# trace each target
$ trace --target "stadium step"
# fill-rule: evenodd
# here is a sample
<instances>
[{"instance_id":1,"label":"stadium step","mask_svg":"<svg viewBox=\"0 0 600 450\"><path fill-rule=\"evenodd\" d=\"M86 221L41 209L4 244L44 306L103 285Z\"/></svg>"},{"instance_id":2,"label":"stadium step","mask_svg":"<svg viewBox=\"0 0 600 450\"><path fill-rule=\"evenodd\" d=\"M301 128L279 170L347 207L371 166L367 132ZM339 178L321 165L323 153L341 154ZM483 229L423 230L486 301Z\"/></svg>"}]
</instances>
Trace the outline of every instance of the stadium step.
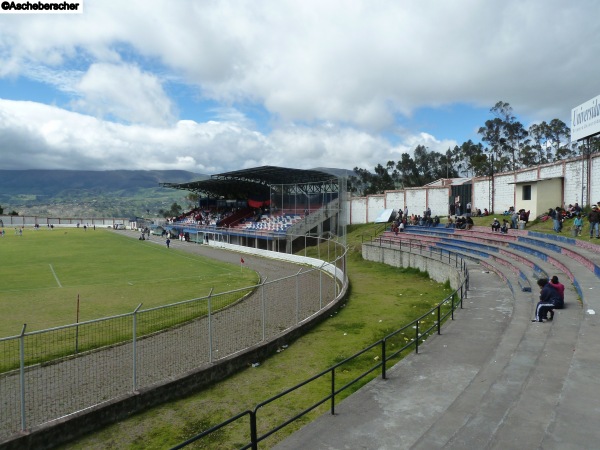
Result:
<instances>
[{"instance_id":1,"label":"stadium step","mask_svg":"<svg viewBox=\"0 0 600 450\"><path fill-rule=\"evenodd\" d=\"M398 238L389 232L384 239L406 239L411 234L425 246L460 252L469 260L470 288L465 308L456 315L456 320L442 328L442 335L428 340L417 355L410 355L394 367L388 380L376 379L342 402L335 417L325 415L281 443L276 449L317 448L478 448L511 449L536 448L553 449L566 448L581 449L597 447L597 425L600 421L600 379L600 341L597 337L600 281L600 248L588 242L521 230L505 235L493 234L486 228L471 232L433 229L416 232L409 228L408 233ZM555 312L554 322L532 323L533 310L538 298L536 279L542 275L558 274L566 288L566 308ZM525 273L533 291L510 288L519 284L521 273Z\"/></svg>"}]
</instances>

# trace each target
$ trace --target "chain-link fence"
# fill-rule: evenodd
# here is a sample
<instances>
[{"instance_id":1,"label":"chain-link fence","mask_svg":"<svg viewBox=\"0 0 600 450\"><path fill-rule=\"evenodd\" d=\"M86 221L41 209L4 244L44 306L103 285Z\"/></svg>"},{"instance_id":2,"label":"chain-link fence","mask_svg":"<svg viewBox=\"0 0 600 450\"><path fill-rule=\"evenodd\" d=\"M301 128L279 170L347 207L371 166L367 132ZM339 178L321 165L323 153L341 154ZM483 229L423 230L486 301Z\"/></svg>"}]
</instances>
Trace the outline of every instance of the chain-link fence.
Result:
<instances>
[{"instance_id":1,"label":"chain-link fence","mask_svg":"<svg viewBox=\"0 0 600 450\"><path fill-rule=\"evenodd\" d=\"M318 261L319 267L299 266L299 271L294 275L241 289L217 294L152 309L137 309L127 314L29 333L25 326L19 336L0 339L0 442L17 433L167 380L175 378L248 348L280 336L334 301L341 290L340 284L346 282L344 259L345 247L338 243L330 243L326 248L337 247L327 252L331 262Z\"/></svg>"}]
</instances>

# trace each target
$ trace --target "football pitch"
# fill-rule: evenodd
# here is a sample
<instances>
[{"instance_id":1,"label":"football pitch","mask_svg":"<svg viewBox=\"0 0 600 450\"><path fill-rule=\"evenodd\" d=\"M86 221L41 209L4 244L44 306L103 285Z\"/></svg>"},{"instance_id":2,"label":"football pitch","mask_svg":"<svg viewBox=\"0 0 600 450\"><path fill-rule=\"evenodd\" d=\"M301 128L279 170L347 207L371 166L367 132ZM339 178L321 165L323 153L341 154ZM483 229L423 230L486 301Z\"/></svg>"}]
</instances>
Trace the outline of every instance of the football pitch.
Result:
<instances>
[{"instance_id":1,"label":"football pitch","mask_svg":"<svg viewBox=\"0 0 600 450\"><path fill-rule=\"evenodd\" d=\"M21 236L15 229L5 228L5 236L0 238L1 273L0 294L0 337L19 335L25 323L28 332L132 312L142 303L142 310L208 295L212 288L214 294L254 285L260 280L255 272L232 265L174 249L167 249L163 239L154 236L152 241L141 241L108 229L58 228L24 229Z\"/></svg>"}]
</instances>

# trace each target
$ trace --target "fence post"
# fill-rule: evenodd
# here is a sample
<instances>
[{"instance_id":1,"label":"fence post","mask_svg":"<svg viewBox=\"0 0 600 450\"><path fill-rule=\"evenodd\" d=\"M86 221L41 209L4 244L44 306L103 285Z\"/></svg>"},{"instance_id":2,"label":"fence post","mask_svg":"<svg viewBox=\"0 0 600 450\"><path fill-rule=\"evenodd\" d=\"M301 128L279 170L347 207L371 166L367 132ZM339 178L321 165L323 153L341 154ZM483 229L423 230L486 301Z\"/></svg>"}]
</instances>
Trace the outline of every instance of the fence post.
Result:
<instances>
[{"instance_id":1,"label":"fence post","mask_svg":"<svg viewBox=\"0 0 600 450\"><path fill-rule=\"evenodd\" d=\"M267 280L268 276L267 278L266 276L262 284L261 294L262 310L262 340L263 342L266 338L266 313L265 292L265 284Z\"/></svg>"},{"instance_id":2,"label":"fence post","mask_svg":"<svg viewBox=\"0 0 600 450\"><path fill-rule=\"evenodd\" d=\"M382 355L381 353L382 361L382 379L386 379L387 378L386 373L386 338L382 339Z\"/></svg>"},{"instance_id":3,"label":"fence post","mask_svg":"<svg viewBox=\"0 0 600 450\"><path fill-rule=\"evenodd\" d=\"M296 281L296 323L297 325L300 321L300 305L299 284L299 276L302 270L301 268L297 273L295 277Z\"/></svg>"},{"instance_id":4,"label":"fence post","mask_svg":"<svg viewBox=\"0 0 600 450\"><path fill-rule=\"evenodd\" d=\"M213 342L212 319L212 303L211 298L214 288L211 288L208 296L207 305L208 332L209 354L209 363L213 363L213 356L212 352L213 348Z\"/></svg>"},{"instance_id":5,"label":"fence post","mask_svg":"<svg viewBox=\"0 0 600 450\"><path fill-rule=\"evenodd\" d=\"M415 342L415 351L418 355L419 343L419 322L417 319L416 323Z\"/></svg>"},{"instance_id":6,"label":"fence post","mask_svg":"<svg viewBox=\"0 0 600 450\"><path fill-rule=\"evenodd\" d=\"M319 290L320 306L319 310L322 310L323 306L323 302L322 283L322 278L323 268L326 263L323 263L319 269Z\"/></svg>"},{"instance_id":7,"label":"fence post","mask_svg":"<svg viewBox=\"0 0 600 450\"><path fill-rule=\"evenodd\" d=\"M335 366L331 371L331 415L335 415Z\"/></svg>"},{"instance_id":8,"label":"fence post","mask_svg":"<svg viewBox=\"0 0 600 450\"><path fill-rule=\"evenodd\" d=\"M137 313L143 303L140 303L137 308L133 312L133 334L132 338L133 362L132 367L133 365L133 375L132 373L133 381L133 392L137 391L137 341L136 343L137 337Z\"/></svg>"},{"instance_id":9,"label":"fence post","mask_svg":"<svg viewBox=\"0 0 600 450\"><path fill-rule=\"evenodd\" d=\"M25 396L25 379L24 375L25 371L25 345L24 340L25 336L26 324L23 324L22 330L19 341L20 343L20 392L21 414L21 430L24 431L26 430L26 419Z\"/></svg>"},{"instance_id":10,"label":"fence post","mask_svg":"<svg viewBox=\"0 0 600 450\"><path fill-rule=\"evenodd\" d=\"M254 411L250 411L250 424L251 444L251 448L254 450L258 450L258 440L257 425L256 410L252 410Z\"/></svg>"},{"instance_id":11,"label":"fence post","mask_svg":"<svg viewBox=\"0 0 600 450\"><path fill-rule=\"evenodd\" d=\"M438 335L442 334L441 333L441 304L438 304L437 309L437 315Z\"/></svg>"}]
</instances>

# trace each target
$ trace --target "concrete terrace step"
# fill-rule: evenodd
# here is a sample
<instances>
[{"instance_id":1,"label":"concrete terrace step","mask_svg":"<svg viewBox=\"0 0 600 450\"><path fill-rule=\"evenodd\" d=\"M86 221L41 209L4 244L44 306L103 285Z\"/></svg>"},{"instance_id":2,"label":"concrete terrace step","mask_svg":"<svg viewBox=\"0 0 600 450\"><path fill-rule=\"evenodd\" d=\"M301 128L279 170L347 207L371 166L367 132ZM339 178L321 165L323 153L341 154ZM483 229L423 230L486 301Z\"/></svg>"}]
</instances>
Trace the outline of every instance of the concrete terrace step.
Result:
<instances>
[{"instance_id":1,"label":"concrete terrace step","mask_svg":"<svg viewBox=\"0 0 600 450\"><path fill-rule=\"evenodd\" d=\"M598 268L600 248L589 242L521 230L511 230L509 236L493 233L485 227L468 231L410 226L402 240L411 235L423 244L462 252L475 262L469 264L471 287L465 308L456 315L456 320L442 329L442 336L429 339L419 355L410 355L394 367L388 380L377 379L344 401L335 416L323 416L281 444L281 449L302 448L342 449L351 448L415 448L574 449L598 448L598 424L600 419L600 342L598 338L600 303L600 272ZM566 283L567 304L565 310L557 310L554 322L531 323L533 307L537 301L537 285L531 293L509 288L519 280L522 271L533 282L540 273L564 273L573 283ZM484 270L481 264L492 265L498 276Z\"/></svg>"},{"instance_id":2,"label":"concrete terrace step","mask_svg":"<svg viewBox=\"0 0 600 450\"><path fill-rule=\"evenodd\" d=\"M463 309L455 314L455 320L444 325L441 336L430 337L420 349L420 353L409 355L388 371L386 380L376 378L336 406L336 415L325 414L274 447L278 450L303 449L409 449L444 415L446 410L453 405L459 395L470 386L474 378L493 353L498 341L505 334L515 301L512 293L507 284L493 272L485 271L478 264L469 264L471 290L463 303ZM465 339L465 330L474 336L485 335L488 339Z\"/></svg>"},{"instance_id":3,"label":"concrete terrace step","mask_svg":"<svg viewBox=\"0 0 600 450\"><path fill-rule=\"evenodd\" d=\"M518 276L517 282L521 290L526 291L531 291L531 279L536 279L540 277L547 276L547 273L537 265L528 260L514 255L510 256L499 254L497 247L492 247L477 245L472 245L462 242L460 243L440 237L430 235L428 236L418 236L417 243L419 246L424 245L434 248L442 249L460 254L464 258L475 261L491 270L497 271L496 266L501 265L507 267ZM415 235L405 234L394 235L386 232L378 241L384 244L399 245L404 241L408 239L409 243L409 247L413 246L410 242Z\"/></svg>"}]
</instances>

